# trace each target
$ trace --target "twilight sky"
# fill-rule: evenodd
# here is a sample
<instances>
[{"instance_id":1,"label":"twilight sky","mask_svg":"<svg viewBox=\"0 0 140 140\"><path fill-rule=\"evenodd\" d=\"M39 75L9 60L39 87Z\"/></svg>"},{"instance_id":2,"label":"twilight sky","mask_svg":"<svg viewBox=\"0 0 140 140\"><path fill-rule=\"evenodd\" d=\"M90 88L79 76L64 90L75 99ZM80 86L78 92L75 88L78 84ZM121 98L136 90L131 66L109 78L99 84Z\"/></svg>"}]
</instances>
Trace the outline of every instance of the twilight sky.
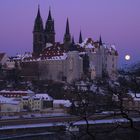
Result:
<instances>
[{"instance_id":1,"label":"twilight sky","mask_svg":"<svg viewBox=\"0 0 140 140\"><path fill-rule=\"evenodd\" d=\"M80 28L82 30L83 38L90 37L94 40L98 39L101 34L102 36L103 42L108 43L115 44L120 54L120 58L119 62L121 65L133 62L140 60L140 10L139 8L140 4L140 0L0 0L0 52L7 52L8 55L14 55L17 53L22 53L26 51L32 51L32 33L34 21L37 13L38 4L40 4L40 8L42 17L45 24L48 14L49 6L51 6L52 16L55 21L56 41L60 41L62 42L65 29L66 20L67 16L69 18L71 33L75 37L75 41L78 40ZM124 59L125 54L131 54L131 61L127 63Z\"/></svg>"}]
</instances>

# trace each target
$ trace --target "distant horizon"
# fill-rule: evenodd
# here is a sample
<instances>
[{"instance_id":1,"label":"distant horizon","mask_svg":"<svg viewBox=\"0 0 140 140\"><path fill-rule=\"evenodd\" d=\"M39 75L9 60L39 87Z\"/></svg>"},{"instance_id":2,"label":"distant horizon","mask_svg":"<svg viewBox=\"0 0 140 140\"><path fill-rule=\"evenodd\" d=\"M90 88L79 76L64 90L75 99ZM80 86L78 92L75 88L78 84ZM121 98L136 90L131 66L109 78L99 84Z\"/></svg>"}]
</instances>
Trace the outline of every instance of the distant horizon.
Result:
<instances>
[{"instance_id":1,"label":"distant horizon","mask_svg":"<svg viewBox=\"0 0 140 140\"><path fill-rule=\"evenodd\" d=\"M95 0L88 0L88 2L83 0L77 0L76 2L73 0L69 1L61 0L59 2L56 0L45 0L47 1L39 0L21 1L17 0L13 0L9 2L8 0L2 0L0 3L0 19L2 19L0 23L0 52L4 52L11 56L18 54L16 53L32 52L32 34L34 22L37 13L38 5L40 5L40 10L44 25L48 16L49 7L51 7L52 16L55 22L56 42L60 42L62 43L65 30L67 16L69 18L70 28L71 35L75 37L75 42L79 42L78 41L80 30L82 31L83 39L90 37L95 41L99 39L100 34L104 43L111 44L115 44L117 49L119 53L119 66L122 66L138 62L140 59L139 51L140 53L140 39L139 41L140 33L140 20L139 9L140 1L138 0L130 1L132 0L125 0L123 1L119 0L115 1L109 0L107 2L100 0L99 1ZM132 57L128 62L124 58L127 53Z\"/></svg>"}]
</instances>

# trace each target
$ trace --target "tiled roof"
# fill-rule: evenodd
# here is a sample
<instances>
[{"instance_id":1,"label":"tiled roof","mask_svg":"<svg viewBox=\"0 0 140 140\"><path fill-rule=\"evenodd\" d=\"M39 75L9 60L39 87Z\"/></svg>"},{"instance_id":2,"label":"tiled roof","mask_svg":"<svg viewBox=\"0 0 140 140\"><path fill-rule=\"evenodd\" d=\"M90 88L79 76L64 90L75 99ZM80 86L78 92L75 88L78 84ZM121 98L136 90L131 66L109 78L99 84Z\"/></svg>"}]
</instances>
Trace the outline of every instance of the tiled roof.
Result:
<instances>
[{"instance_id":1,"label":"tiled roof","mask_svg":"<svg viewBox=\"0 0 140 140\"><path fill-rule=\"evenodd\" d=\"M45 48L42 54L42 58L45 58L43 57L48 58L49 58L57 56L63 56L63 54L67 51L64 49L64 45L59 43L57 43L52 46Z\"/></svg>"}]
</instances>

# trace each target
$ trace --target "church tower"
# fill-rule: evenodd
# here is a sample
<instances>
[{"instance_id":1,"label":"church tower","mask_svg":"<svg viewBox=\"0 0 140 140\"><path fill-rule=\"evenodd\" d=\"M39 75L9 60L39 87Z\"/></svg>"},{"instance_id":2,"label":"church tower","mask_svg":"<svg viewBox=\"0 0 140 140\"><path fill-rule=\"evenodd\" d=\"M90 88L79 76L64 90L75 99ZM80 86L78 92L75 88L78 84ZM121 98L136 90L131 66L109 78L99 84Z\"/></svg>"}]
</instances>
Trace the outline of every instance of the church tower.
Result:
<instances>
[{"instance_id":1,"label":"church tower","mask_svg":"<svg viewBox=\"0 0 140 140\"><path fill-rule=\"evenodd\" d=\"M102 46L103 45L101 36L100 35L99 41L99 45Z\"/></svg>"},{"instance_id":2,"label":"church tower","mask_svg":"<svg viewBox=\"0 0 140 140\"><path fill-rule=\"evenodd\" d=\"M47 18L45 29L45 45L46 43L50 43L54 44L55 42L55 33L54 24L54 20L53 20L51 15L51 11L49 8L48 20Z\"/></svg>"},{"instance_id":3,"label":"church tower","mask_svg":"<svg viewBox=\"0 0 140 140\"><path fill-rule=\"evenodd\" d=\"M80 44L83 42L82 35L81 31L80 30L79 41Z\"/></svg>"},{"instance_id":4,"label":"church tower","mask_svg":"<svg viewBox=\"0 0 140 140\"><path fill-rule=\"evenodd\" d=\"M69 21L67 17L66 28L64 36L64 45L67 51L68 49L69 51L69 47L71 44L71 36L69 26Z\"/></svg>"},{"instance_id":5,"label":"church tower","mask_svg":"<svg viewBox=\"0 0 140 140\"><path fill-rule=\"evenodd\" d=\"M33 36L33 52L35 55L39 55L41 53L45 46L44 33L43 23L40 13L40 9L38 5L38 10L36 18L34 23Z\"/></svg>"}]
</instances>

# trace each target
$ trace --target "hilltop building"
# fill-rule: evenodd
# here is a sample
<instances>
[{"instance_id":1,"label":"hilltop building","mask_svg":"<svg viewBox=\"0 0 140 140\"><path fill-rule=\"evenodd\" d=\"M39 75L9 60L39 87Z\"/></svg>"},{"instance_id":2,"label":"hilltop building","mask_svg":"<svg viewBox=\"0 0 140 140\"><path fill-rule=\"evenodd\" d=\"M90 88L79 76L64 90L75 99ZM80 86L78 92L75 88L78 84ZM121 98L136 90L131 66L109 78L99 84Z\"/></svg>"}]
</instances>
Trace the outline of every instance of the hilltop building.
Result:
<instances>
[{"instance_id":1,"label":"hilltop building","mask_svg":"<svg viewBox=\"0 0 140 140\"><path fill-rule=\"evenodd\" d=\"M102 38L100 36L99 40L95 41L91 38L87 38L83 41L81 30L79 37L79 43L75 43L74 39L75 38L71 37L69 22L68 17L66 23L66 27L63 40L63 43L55 42L55 29L54 20L51 14L51 10L50 8L48 16L44 29L43 25L43 21L40 13L40 9L38 7L37 17L36 15L33 31L33 54L27 54L13 58L14 61L17 60L20 62L21 72L22 77L28 80L45 80L64 81L71 82L80 79L84 76L86 76L92 80L96 78L102 78L106 76L114 80L116 79L117 73L117 69L118 53L114 45L109 45L102 42Z\"/></svg>"}]
</instances>

